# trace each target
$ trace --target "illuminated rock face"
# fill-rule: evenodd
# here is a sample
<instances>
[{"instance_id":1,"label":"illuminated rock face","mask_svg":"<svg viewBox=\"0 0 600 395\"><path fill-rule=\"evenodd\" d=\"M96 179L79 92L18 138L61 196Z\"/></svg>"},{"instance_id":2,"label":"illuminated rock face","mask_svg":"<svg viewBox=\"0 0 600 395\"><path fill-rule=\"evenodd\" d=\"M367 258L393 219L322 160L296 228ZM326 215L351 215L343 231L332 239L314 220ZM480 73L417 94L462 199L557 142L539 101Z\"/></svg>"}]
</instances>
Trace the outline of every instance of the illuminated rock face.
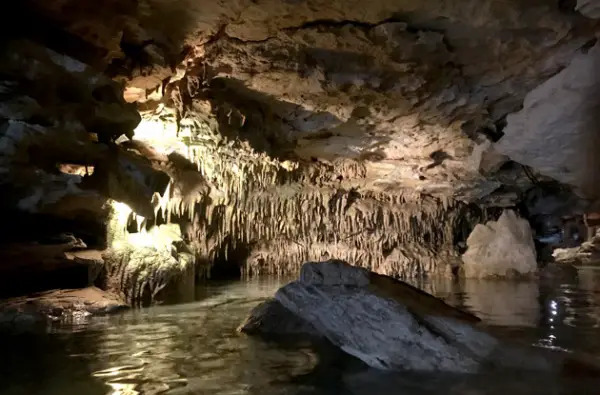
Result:
<instances>
[{"instance_id":1,"label":"illuminated rock face","mask_svg":"<svg viewBox=\"0 0 600 395\"><path fill-rule=\"evenodd\" d=\"M478 278L509 277L530 276L537 272L536 252L529 223L524 219L518 217L513 210L505 210L497 221L490 221L485 224L477 224L467 240L467 250L462 257L465 277Z\"/></svg>"},{"instance_id":2,"label":"illuminated rock face","mask_svg":"<svg viewBox=\"0 0 600 395\"><path fill-rule=\"evenodd\" d=\"M246 276L297 273L301 263L309 259L318 260L333 257L348 259L377 272L396 276L411 277L432 274L449 274L460 262L455 246L456 238L472 209L461 203L424 195L410 190L388 193L358 188L365 176L365 167L355 161L338 161L329 166L280 160L259 152L237 139L220 136L215 117L204 115L205 123L195 127L192 116L185 119L178 139L172 124L145 119L135 131L134 145L153 147L156 153L147 155L156 163L181 154L181 161L193 162L197 168L186 171L200 175L210 187L210 193L188 193L198 188L186 188L174 171L168 191L158 200L156 216L182 225L187 240L200 260L208 263L238 259ZM158 138L161 127L165 140ZM170 152L168 156L159 152Z\"/></svg>"},{"instance_id":3,"label":"illuminated rock face","mask_svg":"<svg viewBox=\"0 0 600 395\"><path fill-rule=\"evenodd\" d=\"M487 0L410 2L405 0L347 1L318 1L286 2L269 0L258 3L248 0L201 4L192 0L165 1L149 0L124 5L110 0L100 13L91 1L64 0L58 3L32 1L36 15L61 31L67 38L97 50L97 67L127 83L129 100L138 100L141 109L177 109L177 119L206 119L196 115L215 113L220 135L235 135L236 129L261 152L323 162L342 158L361 161L367 174L363 183L368 189L387 190L415 189L426 194L450 196L459 200L475 201L489 196L502 185L518 186L526 177L519 171L480 175L475 147L502 138L506 115L519 110L525 94L566 67L578 53L586 53L598 30L598 23L576 12L592 15L595 2L540 2Z\"/></svg>"}]
</instances>

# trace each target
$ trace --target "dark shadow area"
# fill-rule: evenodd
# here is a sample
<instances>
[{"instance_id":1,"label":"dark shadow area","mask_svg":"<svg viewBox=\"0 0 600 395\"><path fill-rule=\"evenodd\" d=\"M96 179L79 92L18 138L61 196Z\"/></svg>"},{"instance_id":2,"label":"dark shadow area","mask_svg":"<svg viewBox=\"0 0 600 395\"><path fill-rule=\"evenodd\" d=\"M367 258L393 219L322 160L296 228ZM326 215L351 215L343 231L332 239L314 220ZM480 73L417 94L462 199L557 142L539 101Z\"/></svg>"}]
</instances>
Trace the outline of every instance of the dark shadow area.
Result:
<instances>
[{"instance_id":1,"label":"dark shadow area","mask_svg":"<svg viewBox=\"0 0 600 395\"><path fill-rule=\"evenodd\" d=\"M3 217L0 223L0 240L3 242L20 242L35 241L41 244L52 244L64 242L64 235L75 235L80 238L91 248L103 248L106 244L106 224L103 217L81 217L74 219L62 218L46 214L34 214L26 212L14 210L8 210L3 213Z\"/></svg>"},{"instance_id":2,"label":"dark shadow area","mask_svg":"<svg viewBox=\"0 0 600 395\"><path fill-rule=\"evenodd\" d=\"M44 333L34 330L9 334L3 333L0 337L0 347L2 354L0 361L0 380L2 384L2 393L6 395L39 394L57 395L62 394L68 395L85 394L96 395L106 394L109 389L101 380L93 377L93 369L86 359L85 355L92 355L96 352L97 344L87 341L85 337L69 335L65 336ZM77 350L78 356L70 355L70 351Z\"/></svg>"},{"instance_id":3,"label":"dark shadow area","mask_svg":"<svg viewBox=\"0 0 600 395\"><path fill-rule=\"evenodd\" d=\"M216 251L210 270L210 280L237 280L241 279L242 275L243 266L251 251L250 246L240 243L241 242L234 243L230 235L221 245L220 249Z\"/></svg>"},{"instance_id":4,"label":"dark shadow area","mask_svg":"<svg viewBox=\"0 0 600 395\"><path fill-rule=\"evenodd\" d=\"M452 156L441 150L438 150L430 154L430 158L434 161L432 163L426 166L426 169L431 169L441 165L444 161L448 159L452 159Z\"/></svg>"},{"instance_id":5,"label":"dark shadow area","mask_svg":"<svg viewBox=\"0 0 600 395\"><path fill-rule=\"evenodd\" d=\"M90 266L65 258L65 252L75 249L89 248L94 249L103 249L106 245L106 224L102 222L102 218L90 219L71 219L59 218L51 215L33 214L16 211L7 211L0 227L0 297L10 297L59 288L81 288L89 285Z\"/></svg>"},{"instance_id":6,"label":"dark shadow area","mask_svg":"<svg viewBox=\"0 0 600 395\"><path fill-rule=\"evenodd\" d=\"M293 119L287 118L295 114L302 114L305 118L320 116L333 125L339 124L340 120L328 113L316 113L308 111L298 105L283 101L263 93L249 89L240 80L217 78L210 82L210 89L206 94L214 105L216 118L219 123L219 132L230 138L238 138L249 143L257 152L264 152L274 157L282 159L289 158L294 147L294 137L290 140L287 132ZM239 119L232 119L232 109L240 112Z\"/></svg>"}]
</instances>

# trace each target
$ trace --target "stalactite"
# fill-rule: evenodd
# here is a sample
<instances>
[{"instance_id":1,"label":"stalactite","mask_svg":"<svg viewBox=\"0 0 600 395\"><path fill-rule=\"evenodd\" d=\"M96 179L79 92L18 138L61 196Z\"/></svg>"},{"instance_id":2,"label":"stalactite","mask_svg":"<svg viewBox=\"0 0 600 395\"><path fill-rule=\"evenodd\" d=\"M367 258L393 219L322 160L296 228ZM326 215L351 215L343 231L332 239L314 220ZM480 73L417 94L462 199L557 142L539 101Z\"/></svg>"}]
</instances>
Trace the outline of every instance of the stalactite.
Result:
<instances>
[{"instance_id":1,"label":"stalactite","mask_svg":"<svg viewBox=\"0 0 600 395\"><path fill-rule=\"evenodd\" d=\"M189 110L181 121L182 126L178 136L186 145L178 152L187 157L211 185L210 196L184 196L176 182L171 182L163 195L155 196L155 213L167 221L193 221L187 236L193 245L197 259L202 262L213 262L221 253L227 260L239 246L250 246L251 252L244 265L246 275L289 273L298 270L300 264L307 260L318 260L327 257L343 259L382 273L403 277L445 272L456 258L453 242L454 231L464 206L443 196L435 197L419 194L413 190L388 192L362 191L352 186L352 181L366 178L366 168L363 162L345 159L326 164L317 162L299 163L278 159L254 150L248 143L237 139L229 140L216 131L214 123L200 120L207 118Z\"/></svg>"},{"instance_id":2,"label":"stalactite","mask_svg":"<svg viewBox=\"0 0 600 395\"><path fill-rule=\"evenodd\" d=\"M411 276L448 270L443 260L449 263L453 260L453 232L461 210L459 206L446 206L436 199L420 196L404 197L400 200L383 194L368 193L348 208L349 192L341 190L309 190L298 188L296 194L283 196L275 191L271 193L261 191L247 195L244 199L221 209L215 207L206 211L207 217L195 216L200 225L195 237L200 238L207 234L216 234L212 249L228 251L230 240L256 246L246 263L246 273L250 275L264 273L279 274L283 271L295 271L305 259L320 259L325 256L348 260L357 264L383 273L401 276ZM207 244L203 251L198 251L202 255L211 256L215 251L206 251ZM203 226L213 228L213 232L204 230Z\"/></svg>"}]
</instances>

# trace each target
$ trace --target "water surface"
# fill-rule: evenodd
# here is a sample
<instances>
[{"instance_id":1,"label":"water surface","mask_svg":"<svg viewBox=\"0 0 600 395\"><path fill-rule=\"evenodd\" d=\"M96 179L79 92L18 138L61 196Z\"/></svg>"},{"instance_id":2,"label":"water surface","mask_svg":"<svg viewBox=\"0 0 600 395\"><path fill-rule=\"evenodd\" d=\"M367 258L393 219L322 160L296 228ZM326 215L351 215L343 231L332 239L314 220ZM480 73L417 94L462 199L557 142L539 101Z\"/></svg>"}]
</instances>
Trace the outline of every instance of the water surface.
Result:
<instances>
[{"instance_id":1,"label":"water surface","mask_svg":"<svg viewBox=\"0 0 600 395\"><path fill-rule=\"evenodd\" d=\"M0 394L293 394L507 394L600 394L600 383L590 380L532 376L529 372L477 375L420 374L378 372L351 361L326 361L310 344L285 347L238 334L235 330L251 308L274 293L285 280L270 279L207 285L196 289L196 302L128 311L116 316L95 318L77 325L50 325L45 332L26 332L3 336L1 340L0 377ZM477 314L499 335L537 346L600 356L600 268L579 268L578 276L545 281L456 281L445 279L416 282L418 286L452 304Z\"/></svg>"}]
</instances>

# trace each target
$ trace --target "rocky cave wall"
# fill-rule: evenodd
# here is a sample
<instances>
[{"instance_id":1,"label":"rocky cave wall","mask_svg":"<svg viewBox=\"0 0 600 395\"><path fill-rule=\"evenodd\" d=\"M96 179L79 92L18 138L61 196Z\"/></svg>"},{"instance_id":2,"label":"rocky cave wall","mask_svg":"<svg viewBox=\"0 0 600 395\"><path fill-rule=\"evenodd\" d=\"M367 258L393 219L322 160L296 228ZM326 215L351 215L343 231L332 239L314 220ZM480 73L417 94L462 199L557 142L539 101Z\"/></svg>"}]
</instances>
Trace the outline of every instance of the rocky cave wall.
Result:
<instances>
[{"instance_id":1,"label":"rocky cave wall","mask_svg":"<svg viewBox=\"0 0 600 395\"><path fill-rule=\"evenodd\" d=\"M25 281L32 290L96 283L122 291L130 300L156 297L173 279L200 276L212 265L252 274L281 274L297 270L301 262L329 257L350 260L380 273L403 276L451 272L461 266L460 253L471 228L507 207L517 207L543 233L549 219L582 213L595 200L593 151L598 101L595 94L598 22L580 15L594 16L593 2L517 1L374 1L295 1L273 0L205 3L191 0L108 1L99 9L93 2L65 0L54 2L31 0L13 6L3 39L2 84L0 113L3 205L10 221L2 223L7 293L20 292ZM39 275L39 280L13 281L25 272L20 261ZM68 272L48 280L60 268ZM553 111L560 99L564 109Z\"/></svg>"}]
</instances>

